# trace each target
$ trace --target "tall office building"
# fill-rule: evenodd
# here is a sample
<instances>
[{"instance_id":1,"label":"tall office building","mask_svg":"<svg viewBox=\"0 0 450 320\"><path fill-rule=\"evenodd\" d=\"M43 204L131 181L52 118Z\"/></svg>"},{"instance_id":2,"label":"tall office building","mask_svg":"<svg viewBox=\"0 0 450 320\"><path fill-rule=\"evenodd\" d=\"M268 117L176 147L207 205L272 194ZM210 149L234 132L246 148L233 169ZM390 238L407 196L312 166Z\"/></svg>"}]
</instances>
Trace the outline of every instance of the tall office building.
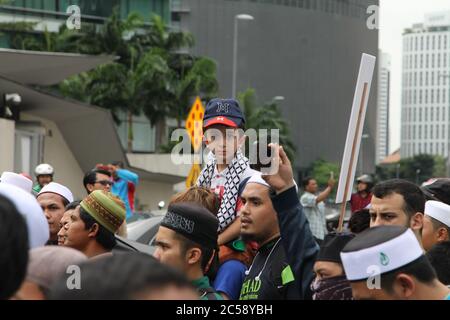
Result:
<instances>
[{"instance_id":1,"label":"tall office building","mask_svg":"<svg viewBox=\"0 0 450 320\"><path fill-rule=\"evenodd\" d=\"M390 55L380 51L378 55L378 94L377 103L378 107L377 114L377 128L376 151L376 162L377 164L387 157L389 153L389 128L390 84L391 64Z\"/></svg>"},{"instance_id":2,"label":"tall office building","mask_svg":"<svg viewBox=\"0 0 450 320\"><path fill-rule=\"evenodd\" d=\"M449 107L450 75L448 71L450 67L450 12L426 14L424 23L414 25L410 28L405 30L403 37L402 114L401 151L402 157L411 157L418 154L429 154L447 157L449 152L449 133L450 113Z\"/></svg>"},{"instance_id":3,"label":"tall office building","mask_svg":"<svg viewBox=\"0 0 450 320\"><path fill-rule=\"evenodd\" d=\"M212 57L217 63L221 96L230 96L232 91L234 29L236 16L240 14L250 14L255 20L237 19L237 62L236 91L241 92L250 87L256 90L259 102L271 101L274 97L282 96L286 99L278 103L290 127L292 138L297 148L295 167L301 171L318 158L339 163L342 158L357 76L362 53L378 55L378 30L368 28L367 21L371 15L366 12L369 6L378 4L378 0L221 0L172 0L172 25L193 33L195 40L194 54ZM373 172L375 159L377 80L376 73L373 79L364 132L369 137L363 141L363 163L365 172Z\"/></svg>"}]
</instances>

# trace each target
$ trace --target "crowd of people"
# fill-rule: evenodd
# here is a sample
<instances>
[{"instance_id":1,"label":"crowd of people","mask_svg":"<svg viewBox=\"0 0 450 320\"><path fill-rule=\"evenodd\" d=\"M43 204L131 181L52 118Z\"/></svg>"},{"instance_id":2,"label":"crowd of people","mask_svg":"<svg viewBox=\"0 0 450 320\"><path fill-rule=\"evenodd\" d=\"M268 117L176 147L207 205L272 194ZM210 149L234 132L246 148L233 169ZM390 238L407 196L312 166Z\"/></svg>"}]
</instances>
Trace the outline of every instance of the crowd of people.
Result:
<instances>
[{"instance_id":1,"label":"crowd of people","mask_svg":"<svg viewBox=\"0 0 450 320\"><path fill-rule=\"evenodd\" d=\"M47 163L36 167L36 183L25 173L4 172L0 179L0 299L106 299L261 300L303 299L324 300L385 299L393 300L408 299L450 300L450 179L437 179L421 187L407 181L398 179L375 183L367 174L357 178L357 191L351 198L351 217L345 232L328 232L323 205L335 186L334 178L330 178L326 189L319 193L316 179L308 177L301 184L305 192L300 198L290 161L281 145L271 144L272 163L278 170L267 175L253 169L240 147L245 143L245 118L237 101L232 99L213 99L207 105L203 121L204 141L211 153L199 177L196 185L172 197L154 240L154 255L131 251L116 251L117 236L127 237L126 219L134 212L134 196L139 178L119 162L106 165L98 164L81 179L87 195L78 202L67 187L54 180L54 168Z\"/></svg>"}]
</instances>

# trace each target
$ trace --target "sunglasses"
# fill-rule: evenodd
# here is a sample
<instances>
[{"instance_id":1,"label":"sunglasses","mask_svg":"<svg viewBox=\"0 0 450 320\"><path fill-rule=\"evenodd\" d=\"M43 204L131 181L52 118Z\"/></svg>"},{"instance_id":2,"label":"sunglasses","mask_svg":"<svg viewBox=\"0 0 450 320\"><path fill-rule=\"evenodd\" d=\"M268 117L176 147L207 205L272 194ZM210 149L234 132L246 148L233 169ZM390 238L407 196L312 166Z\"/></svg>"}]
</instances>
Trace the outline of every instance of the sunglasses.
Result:
<instances>
[{"instance_id":1,"label":"sunglasses","mask_svg":"<svg viewBox=\"0 0 450 320\"><path fill-rule=\"evenodd\" d=\"M110 185L111 186L112 186L114 182L113 182L109 180L99 180L101 181L97 181L94 183L98 183L104 186Z\"/></svg>"}]
</instances>

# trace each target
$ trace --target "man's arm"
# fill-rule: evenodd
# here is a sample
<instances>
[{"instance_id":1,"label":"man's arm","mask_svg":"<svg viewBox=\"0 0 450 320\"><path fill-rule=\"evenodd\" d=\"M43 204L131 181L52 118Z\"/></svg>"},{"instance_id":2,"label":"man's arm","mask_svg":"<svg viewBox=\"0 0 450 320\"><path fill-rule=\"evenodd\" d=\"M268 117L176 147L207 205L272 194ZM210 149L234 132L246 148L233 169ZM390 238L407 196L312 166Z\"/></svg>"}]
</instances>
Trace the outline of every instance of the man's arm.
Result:
<instances>
[{"instance_id":1,"label":"man's arm","mask_svg":"<svg viewBox=\"0 0 450 320\"><path fill-rule=\"evenodd\" d=\"M275 191L276 195L272 197L273 206L278 216L278 221L280 228L282 243L286 253L287 260L294 274L296 284L294 287L299 291L293 294L299 294L302 299L307 298L310 292L309 288L310 284L313 279L313 267L319 248L313 237L307 220L303 212L303 209L299 202L296 189L293 180L293 174L291 164L284 151L281 147L274 145L272 154L275 154L274 161L280 165L277 174L263 177Z\"/></svg>"},{"instance_id":2,"label":"man's arm","mask_svg":"<svg viewBox=\"0 0 450 320\"><path fill-rule=\"evenodd\" d=\"M117 169L116 172L118 177L134 184L135 185L137 185L139 180L139 176L136 174L128 170L124 169Z\"/></svg>"},{"instance_id":3,"label":"man's arm","mask_svg":"<svg viewBox=\"0 0 450 320\"><path fill-rule=\"evenodd\" d=\"M240 235L240 229L241 225L239 216L237 216L235 220L218 236L218 246L223 245L233 240L237 239Z\"/></svg>"},{"instance_id":4,"label":"man's arm","mask_svg":"<svg viewBox=\"0 0 450 320\"><path fill-rule=\"evenodd\" d=\"M335 180L331 178L330 179L328 182L328 185L326 189L321 193L317 196L316 201L317 204L325 200L330 194L333 189L333 188L335 184Z\"/></svg>"}]
</instances>

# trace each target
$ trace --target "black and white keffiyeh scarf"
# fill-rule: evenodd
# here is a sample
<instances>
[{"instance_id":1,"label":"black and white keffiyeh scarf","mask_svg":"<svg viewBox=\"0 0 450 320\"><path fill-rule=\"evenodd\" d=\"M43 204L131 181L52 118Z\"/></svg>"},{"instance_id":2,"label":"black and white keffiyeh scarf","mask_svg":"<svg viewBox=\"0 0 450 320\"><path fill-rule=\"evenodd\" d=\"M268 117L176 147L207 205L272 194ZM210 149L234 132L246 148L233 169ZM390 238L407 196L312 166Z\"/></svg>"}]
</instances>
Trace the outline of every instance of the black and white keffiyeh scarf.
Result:
<instances>
[{"instance_id":1,"label":"black and white keffiyeh scarf","mask_svg":"<svg viewBox=\"0 0 450 320\"><path fill-rule=\"evenodd\" d=\"M242 176L245 171L249 166L249 160L244 156L240 150L238 150L235 157L225 170L226 182L224 188L224 192L218 212L217 216L219 220L219 232L221 232L229 226L236 218L236 206L238 198L239 188ZM197 181L198 186L210 189L211 187L211 182L217 163L214 155L202 171Z\"/></svg>"}]
</instances>

